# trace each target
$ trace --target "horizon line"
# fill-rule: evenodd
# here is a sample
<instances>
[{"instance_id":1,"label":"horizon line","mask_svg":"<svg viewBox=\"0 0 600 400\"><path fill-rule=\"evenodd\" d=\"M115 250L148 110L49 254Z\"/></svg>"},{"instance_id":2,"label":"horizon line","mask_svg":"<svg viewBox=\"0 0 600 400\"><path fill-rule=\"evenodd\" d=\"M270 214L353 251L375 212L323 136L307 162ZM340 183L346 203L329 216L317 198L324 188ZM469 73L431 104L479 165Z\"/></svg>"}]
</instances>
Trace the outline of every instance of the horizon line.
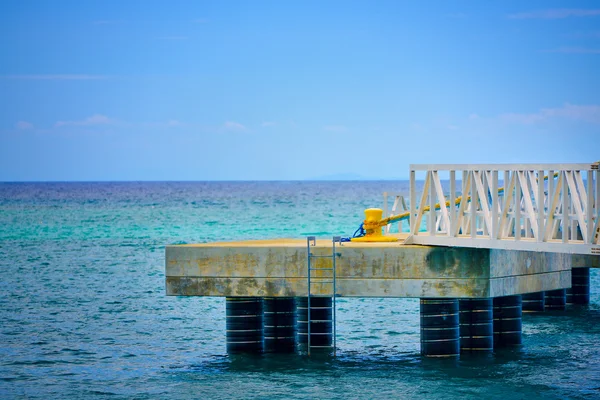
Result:
<instances>
[{"instance_id":1,"label":"horizon line","mask_svg":"<svg viewBox=\"0 0 600 400\"><path fill-rule=\"evenodd\" d=\"M156 180L148 179L126 180L10 180L0 181L0 184L11 183L136 183L140 182L155 183L166 183L170 182L177 183L191 182L189 183L200 182L353 182L376 181L408 181L408 178L374 178L352 179L315 179L312 178L308 179L216 179L194 180Z\"/></svg>"}]
</instances>

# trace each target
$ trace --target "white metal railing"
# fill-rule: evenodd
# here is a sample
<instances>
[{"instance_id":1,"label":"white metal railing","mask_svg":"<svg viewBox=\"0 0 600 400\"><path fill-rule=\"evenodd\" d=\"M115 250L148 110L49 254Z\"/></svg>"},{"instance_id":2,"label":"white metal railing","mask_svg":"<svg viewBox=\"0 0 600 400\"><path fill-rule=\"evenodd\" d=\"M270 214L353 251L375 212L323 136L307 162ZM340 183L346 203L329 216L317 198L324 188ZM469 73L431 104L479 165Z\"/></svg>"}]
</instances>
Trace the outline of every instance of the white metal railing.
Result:
<instances>
[{"instance_id":1,"label":"white metal railing","mask_svg":"<svg viewBox=\"0 0 600 400\"><path fill-rule=\"evenodd\" d=\"M408 212L409 210L404 197L400 194L395 192L384 192L383 197L384 201L383 216L385 218ZM388 223L384 228L386 234L390 233L392 227L392 223ZM398 231L402 233L402 221L398 221ZM389 205L389 198L393 198L394 200L390 209Z\"/></svg>"},{"instance_id":2,"label":"white metal railing","mask_svg":"<svg viewBox=\"0 0 600 400\"><path fill-rule=\"evenodd\" d=\"M600 254L599 202L600 198L599 163L586 164L519 164L475 165L471 164L441 165L427 164L410 166L410 235L406 243L433 245L530 250L582 254ZM417 173L425 174L422 192L416 193ZM441 179L440 174L447 175L447 182ZM457 189L463 196L458 197Z\"/></svg>"}]
</instances>

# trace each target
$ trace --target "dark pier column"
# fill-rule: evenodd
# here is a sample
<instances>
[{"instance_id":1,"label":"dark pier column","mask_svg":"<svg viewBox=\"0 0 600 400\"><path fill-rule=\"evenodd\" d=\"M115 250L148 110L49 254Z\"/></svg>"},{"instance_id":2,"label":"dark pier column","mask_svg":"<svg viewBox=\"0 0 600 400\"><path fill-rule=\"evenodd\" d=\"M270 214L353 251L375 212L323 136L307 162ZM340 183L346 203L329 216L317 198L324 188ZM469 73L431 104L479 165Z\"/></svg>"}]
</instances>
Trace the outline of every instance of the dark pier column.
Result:
<instances>
[{"instance_id":1,"label":"dark pier column","mask_svg":"<svg viewBox=\"0 0 600 400\"><path fill-rule=\"evenodd\" d=\"M311 320L310 327L310 337L311 351L318 350L326 350L328 351L332 349L333 330L332 297L317 297L311 296L310 301L310 316ZM308 297L300 297L296 299L298 339L298 344L301 350L307 351L308 339Z\"/></svg>"},{"instance_id":2,"label":"dark pier column","mask_svg":"<svg viewBox=\"0 0 600 400\"><path fill-rule=\"evenodd\" d=\"M541 292L529 293L522 295L522 312L543 312L545 309L545 292Z\"/></svg>"},{"instance_id":3,"label":"dark pier column","mask_svg":"<svg viewBox=\"0 0 600 400\"><path fill-rule=\"evenodd\" d=\"M565 291L565 301L566 305L570 305L574 303L573 302L572 288L566 288Z\"/></svg>"},{"instance_id":4,"label":"dark pier column","mask_svg":"<svg viewBox=\"0 0 600 400\"><path fill-rule=\"evenodd\" d=\"M226 326L227 348L228 353L261 353L263 350L263 299L258 297L226 297Z\"/></svg>"},{"instance_id":5,"label":"dark pier column","mask_svg":"<svg viewBox=\"0 0 600 400\"><path fill-rule=\"evenodd\" d=\"M513 296L498 297L493 299L493 320L494 342L494 348L508 347L522 344L522 299L520 295Z\"/></svg>"},{"instance_id":6,"label":"dark pier column","mask_svg":"<svg viewBox=\"0 0 600 400\"><path fill-rule=\"evenodd\" d=\"M420 301L420 310L421 354L428 357L456 357L460 355L459 315L459 303L457 299L442 299L422 298Z\"/></svg>"},{"instance_id":7,"label":"dark pier column","mask_svg":"<svg viewBox=\"0 0 600 400\"><path fill-rule=\"evenodd\" d=\"M264 307L264 320L263 324L264 328L264 352L287 353L293 353L296 349L296 306L294 297L271 297L269 298L264 298L263 309Z\"/></svg>"},{"instance_id":8,"label":"dark pier column","mask_svg":"<svg viewBox=\"0 0 600 400\"><path fill-rule=\"evenodd\" d=\"M460 349L461 353L468 352L493 352L493 304L492 299L464 299L459 301L459 305L460 313L459 317L460 327Z\"/></svg>"},{"instance_id":9,"label":"dark pier column","mask_svg":"<svg viewBox=\"0 0 600 400\"><path fill-rule=\"evenodd\" d=\"M580 304L582 305L589 304L590 300L590 268L574 268L571 270L572 276L572 304Z\"/></svg>"},{"instance_id":10,"label":"dark pier column","mask_svg":"<svg viewBox=\"0 0 600 400\"><path fill-rule=\"evenodd\" d=\"M557 290L545 291L545 308L547 311L556 310L565 310L566 302L566 289L559 289Z\"/></svg>"}]
</instances>

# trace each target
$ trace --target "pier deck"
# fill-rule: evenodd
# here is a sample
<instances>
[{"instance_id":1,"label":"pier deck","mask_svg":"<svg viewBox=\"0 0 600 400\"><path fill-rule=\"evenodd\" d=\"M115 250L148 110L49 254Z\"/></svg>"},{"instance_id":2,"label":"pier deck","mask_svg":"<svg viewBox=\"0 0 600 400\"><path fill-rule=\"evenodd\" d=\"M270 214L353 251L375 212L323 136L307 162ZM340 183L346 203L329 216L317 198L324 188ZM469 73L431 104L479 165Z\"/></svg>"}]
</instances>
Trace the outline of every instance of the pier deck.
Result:
<instances>
[{"instance_id":1,"label":"pier deck","mask_svg":"<svg viewBox=\"0 0 600 400\"><path fill-rule=\"evenodd\" d=\"M337 257L336 268L337 295L344 297L404 297L427 298L485 298L505 296L567 288L571 286L571 267L597 266L599 257L580 256L556 253L476 248L440 247L403 244L404 236L398 235L399 242L375 243L346 243L336 246ZM305 239L276 239L270 240L228 242L166 246L166 295L189 296L225 296L290 297L307 295L307 244ZM312 274L311 295L331 296L331 285L327 284L331 271L318 271ZM318 239L311 250L314 255L328 256L332 254L332 239ZM320 258L313 261L319 269L331 267L331 258Z\"/></svg>"}]
</instances>

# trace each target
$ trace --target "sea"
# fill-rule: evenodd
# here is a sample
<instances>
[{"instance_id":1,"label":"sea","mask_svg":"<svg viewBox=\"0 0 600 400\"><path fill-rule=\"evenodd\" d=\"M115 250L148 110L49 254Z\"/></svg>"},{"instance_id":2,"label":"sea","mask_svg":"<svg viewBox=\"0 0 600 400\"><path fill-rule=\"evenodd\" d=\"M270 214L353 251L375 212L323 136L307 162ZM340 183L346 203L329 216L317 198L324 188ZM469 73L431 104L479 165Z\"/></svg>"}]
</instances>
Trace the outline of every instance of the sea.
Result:
<instances>
[{"instance_id":1,"label":"sea","mask_svg":"<svg viewBox=\"0 0 600 400\"><path fill-rule=\"evenodd\" d=\"M338 298L337 306L337 357L308 357L300 355L227 356L225 344L225 299L208 297L169 297L165 295L165 244L290 237L352 235L364 217L363 209L382 206L384 191L408 195L408 181L295 181L287 182L130 182L0 183L0 399L375 399L600 399L600 273L591 270L591 305L523 317L523 346L499 351L487 356L463 355L457 360L421 358L419 351L419 299Z\"/></svg>"}]
</instances>

